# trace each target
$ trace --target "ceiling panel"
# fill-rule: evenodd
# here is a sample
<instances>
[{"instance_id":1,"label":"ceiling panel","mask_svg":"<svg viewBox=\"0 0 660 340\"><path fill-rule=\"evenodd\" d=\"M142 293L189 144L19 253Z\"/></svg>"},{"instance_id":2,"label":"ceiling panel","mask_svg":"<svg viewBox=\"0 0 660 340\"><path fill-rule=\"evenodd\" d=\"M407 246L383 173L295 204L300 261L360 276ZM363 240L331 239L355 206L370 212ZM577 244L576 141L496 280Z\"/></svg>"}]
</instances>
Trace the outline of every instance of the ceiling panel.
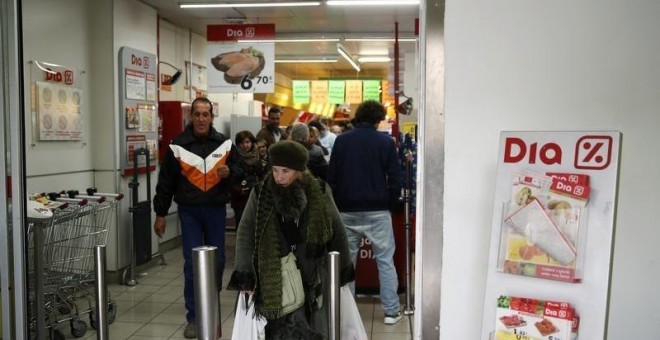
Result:
<instances>
[{"instance_id":1,"label":"ceiling panel","mask_svg":"<svg viewBox=\"0 0 660 340\"><path fill-rule=\"evenodd\" d=\"M178 26L191 29L195 33L206 36L206 25L219 24L248 23L275 23L277 37L328 37L339 38L362 37L387 37L394 38L395 22L399 22L399 37L412 37L414 33L414 23L420 9L416 6L350 6L342 7L322 5L313 7L230 8L222 9L179 9L179 3L199 3L201 0L141 0L145 3L157 9L160 16ZM336 57L340 60L335 63L293 64L276 64L276 70L294 78L299 76L311 79L322 77L355 77L364 78L379 77L386 78L392 66L386 63L363 64L361 73L357 74L349 64L338 56L335 42L316 42L312 43L276 43L276 58L311 57ZM345 41L341 43L357 58L360 55L392 55L393 43L383 42L353 42ZM416 43L400 42L400 55L415 51ZM244 1L221 1L224 3Z\"/></svg>"}]
</instances>

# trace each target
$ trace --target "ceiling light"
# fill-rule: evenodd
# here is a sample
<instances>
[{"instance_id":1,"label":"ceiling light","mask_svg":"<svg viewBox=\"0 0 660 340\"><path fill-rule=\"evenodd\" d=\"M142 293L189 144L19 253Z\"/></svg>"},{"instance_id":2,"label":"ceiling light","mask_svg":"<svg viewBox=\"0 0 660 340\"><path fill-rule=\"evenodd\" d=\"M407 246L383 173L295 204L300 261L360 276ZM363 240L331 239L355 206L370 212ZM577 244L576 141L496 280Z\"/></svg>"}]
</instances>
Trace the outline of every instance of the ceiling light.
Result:
<instances>
[{"instance_id":1,"label":"ceiling light","mask_svg":"<svg viewBox=\"0 0 660 340\"><path fill-rule=\"evenodd\" d=\"M345 41L350 42L394 42L396 38L346 38ZM415 38L399 38L398 41L401 42L415 42L418 40Z\"/></svg>"},{"instance_id":2,"label":"ceiling light","mask_svg":"<svg viewBox=\"0 0 660 340\"><path fill-rule=\"evenodd\" d=\"M251 8L260 7L290 7L313 6L319 6L321 2L317 1L303 1L299 2L246 2L224 3L179 3L179 8L238 8L253 7Z\"/></svg>"},{"instance_id":3,"label":"ceiling light","mask_svg":"<svg viewBox=\"0 0 660 340\"><path fill-rule=\"evenodd\" d=\"M329 0L325 3L330 6L361 6L384 5L419 5L421 1L417 0L361 0L357 1L343 0Z\"/></svg>"},{"instance_id":4,"label":"ceiling light","mask_svg":"<svg viewBox=\"0 0 660 340\"><path fill-rule=\"evenodd\" d=\"M294 38L288 39L285 38L281 39L276 39L242 40L238 40L237 43L290 43L311 42L338 42L341 40L338 38Z\"/></svg>"},{"instance_id":5,"label":"ceiling light","mask_svg":"<svg viewBox=\"0 0 660 340\"><path fill-rule=\"evenodd\" d=\"M377 63L390 62L392 58L385 56L362 56L364 57L359 57L358 60L361 63Z\"/></svg>"},{"instance_id":6,"label":"ceiling light","mask_svg":"<svg viewBox=\"0 0 660 340\"><path fill-rule=\"evenodd\" d=\"M332 63L337 62L337 59L275 59L274 62L277 63Z\"/></svg>"},{"instance_id":7,"label":"ceiling light","mask_svg":"<svg viewBox=\"0 0 660 340\"><path fill-rule=\"evenodd\" d=\"M348 51L341 43L337 43L337 52L345 59L346 59L357 72L360 72L361 69L359 63L352 57Z\"/></svg>"},{"instance_id":8,"label":"ceiling light","mask_svg":"<svg viewBox=\"0 0 660 340\"><path fill-rule=\"evenodd\" d=\"M274 62L283 64L288 63L335 63L337 62L337 58L333 58L317 57L318 58L310 57L304 57L296 59L296 57L282 57L274 60L276 61Z\"/></svg>"}]
</instances>

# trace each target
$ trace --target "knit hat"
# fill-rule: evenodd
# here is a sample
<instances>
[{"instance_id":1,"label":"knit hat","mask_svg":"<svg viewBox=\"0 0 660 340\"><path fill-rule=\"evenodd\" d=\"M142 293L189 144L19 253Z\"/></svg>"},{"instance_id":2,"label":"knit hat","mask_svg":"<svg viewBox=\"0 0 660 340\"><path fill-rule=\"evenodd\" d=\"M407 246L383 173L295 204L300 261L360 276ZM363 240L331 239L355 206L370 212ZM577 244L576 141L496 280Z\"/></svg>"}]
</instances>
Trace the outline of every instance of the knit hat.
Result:
<instances>
[{"instance_id":1,"label":"knit hat","mask_svg":"<svg viewBox=\"0 0 660 340\"><path fill-rule=\"evenodd\" d=\"M308 153L304 146L297 142L286 140L284 141L280 141L272 145L269 149L270 160L273 166L281 166L300 171L305 171L308 158Z\"/></svg>"}]
</instances>

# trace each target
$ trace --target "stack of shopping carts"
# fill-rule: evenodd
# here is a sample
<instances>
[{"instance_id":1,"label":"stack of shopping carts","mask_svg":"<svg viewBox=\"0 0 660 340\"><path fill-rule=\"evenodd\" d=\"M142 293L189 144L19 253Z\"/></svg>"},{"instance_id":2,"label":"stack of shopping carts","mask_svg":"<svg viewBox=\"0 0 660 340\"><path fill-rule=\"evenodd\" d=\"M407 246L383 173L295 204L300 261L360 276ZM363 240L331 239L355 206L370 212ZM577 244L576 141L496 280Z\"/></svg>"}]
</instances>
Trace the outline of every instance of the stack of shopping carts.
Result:
<instances>
[{"instance_id":1,"label":"stack of shopping carts","mask_svg":"<svg viewBox=\"0 0 660 340\"><path fill-rule=\"evenodd\" d=\"M94 302L95 286L94 247L98 245L106 245L109 225L112 225L118 202L123 198L123 194L111 194L99 193L93 188L89 188L83 196L77 191L32 195L29 199L42 204L52 212L52 217L31 221L28 226L28 238L29 256L28 267L30 322L30 331L31 337L37 334L50 334L51 339L65 339L64 333L58 328L61 323L69 322L71 333L74 337L81 337L87 332L87 324L80 318L88 313L90 324L94 329L99 325ZM112 324L116 315L117 307L108 294L108 322Z\"/></svg>"}]
</instances>

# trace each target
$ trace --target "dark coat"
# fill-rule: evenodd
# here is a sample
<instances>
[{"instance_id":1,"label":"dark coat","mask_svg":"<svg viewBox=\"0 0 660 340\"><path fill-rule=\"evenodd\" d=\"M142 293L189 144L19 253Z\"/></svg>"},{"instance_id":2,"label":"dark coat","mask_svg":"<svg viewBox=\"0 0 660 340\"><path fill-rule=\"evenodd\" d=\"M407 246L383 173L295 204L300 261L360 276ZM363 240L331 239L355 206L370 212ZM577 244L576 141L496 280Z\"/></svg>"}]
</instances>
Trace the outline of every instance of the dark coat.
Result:
<instances>
[{"instance_id":1,"label":"dark coat","mask_svg":"<svg viewBox=\"0 0 660 340\"><path fill-rule=\"evenodd\" d=\"M324 335L327 339L328 333L327 317L328 309L328 292L327 262L324 255L331 251L340 251L340 286L354 280L353 266L349 252L346 232L339 213L335 207L329 187L324 184L323 193L324 197L326 218L330 223L333 232L330 241L326 244L321 257L314 257L309 254L306 241L298 243L295 252L305 287L305 295L306 304L302 311L292 313L273 320L267 320L272 325L277 324L285 319L289 321L304 315L308 324L317 332ZM257 221L257 211L260 198L259 194L263 181L252 191L243 215L236 238L235 269L228 286L229 290L254 290L256 295L260 295L261 288L255 269L255 259L258 253L258 244L255 239L255 232ZM304 241L307 234L309 216L309 211L307 207L298 224L300 239ZM281 236L279 247L283 255L287 248L286 240ZM257 309L259 311L259 301L255 301ZM313 278L317 273L320 280ZM282 322L282 327L286 326L287 322ZM277 218L274 213L272 218ZM308 282L314 282L311 286Z\"/></svg>"},{"instance_id":2,"label":"dark coat","mask_svg":"<svg viewBox=\"0 0 660 340\"><path fill-rule=\"evenodd\" d=\"M387 210L398 202L404 178L404 173L399 159L394 141L387 135L376 130L375 126L369 124L359 123L353 129L338 136L334 145L328 169L327 180L333 192L335 201L340 212L374 211Z\"/></svg>"},{"instance_id":3,"label":"dark coat","mask_svg":"<svg viewBox=\"0 0 660 340\"><path fill-rule=\"evenodd\" d=\"M173 200L180 205L209 206L223 206L230 200L229 187L234 177L223 179L218 177L215 169L208 169L205 160L223 156L216 151L228 140L223 135L211 127L209 136L203 139L194 136L191 123L176 137L168 148L159 172L156 194L153 200L154 210L157 216L166 216ZM230 151L225 163L231 168L236 159L235 152ZM174 155L173 148L182 154L179 159ZM194 170L199 165L204 173Z\"/></svg>"}]
</instances>

